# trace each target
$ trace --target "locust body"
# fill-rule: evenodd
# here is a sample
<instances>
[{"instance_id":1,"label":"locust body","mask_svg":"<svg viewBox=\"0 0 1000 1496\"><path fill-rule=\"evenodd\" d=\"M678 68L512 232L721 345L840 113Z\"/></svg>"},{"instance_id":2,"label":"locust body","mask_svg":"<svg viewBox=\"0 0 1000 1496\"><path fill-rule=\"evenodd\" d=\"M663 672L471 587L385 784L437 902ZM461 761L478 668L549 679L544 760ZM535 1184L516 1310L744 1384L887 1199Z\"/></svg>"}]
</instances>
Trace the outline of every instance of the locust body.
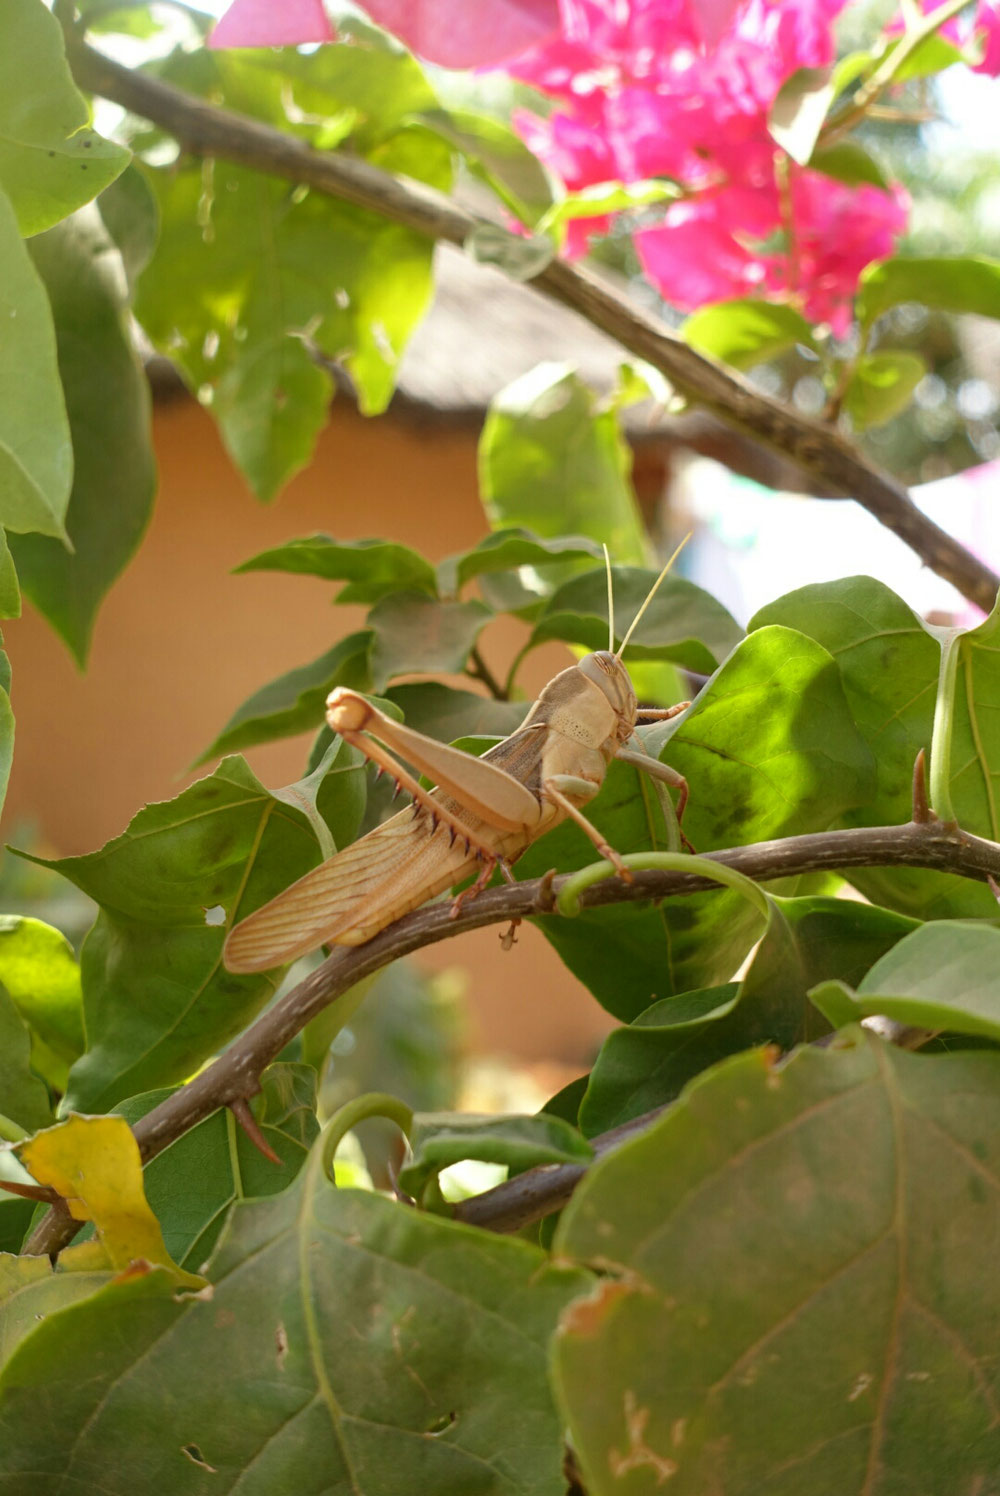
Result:
<instances>
[{"instance_id":1,"label":"locust body","mask_svg":"<svg viewBox=\"0 0 1000 1496\"><path fill-rule=\"evenodd\" d=\"M478 759L391 721L356 692L337 687L327 701L327 719L332 729L389 773L413 796L414 804L304 876L230 930L223 951L224 964L233 972L253 972L288 962L324 943L355 946L368 940L392 922L478 870L477 881L463 898L483 887L496 866L511 882L510 865L542 834L569 817L578 823L600 851L621 869L622 863L581 811L598 792L612 758L619 757L681 789L678 816L686 796L686 784L673 770L629 746L637 720L636 695L619 655L602 651L561 672L547 684L518 729ZM393 753L436 781L437 789L426 792ZM683 707L647 715L669 716Z\"/></svg>"}]
</instances>

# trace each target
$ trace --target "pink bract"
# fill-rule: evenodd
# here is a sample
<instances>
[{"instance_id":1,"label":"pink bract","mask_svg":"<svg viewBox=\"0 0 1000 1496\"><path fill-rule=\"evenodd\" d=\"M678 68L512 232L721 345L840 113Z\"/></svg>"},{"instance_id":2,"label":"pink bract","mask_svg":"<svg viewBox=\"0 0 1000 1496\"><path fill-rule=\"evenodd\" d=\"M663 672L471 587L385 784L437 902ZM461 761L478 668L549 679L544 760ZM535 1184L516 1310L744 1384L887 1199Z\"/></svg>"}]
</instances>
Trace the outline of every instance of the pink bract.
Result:
<instances>
[{"instance_id":1,"label":"pink bract","mask_svg":"<svg viewBox=\"0 0 1000 1496\"><path fill-rule=\"evenodd\" d=\"M321 0L283 0L283 4L271 0L235 0L213 28L208 44L212 48L282 46L333 40L334 34Z\"/></svg>"}]
</instances>

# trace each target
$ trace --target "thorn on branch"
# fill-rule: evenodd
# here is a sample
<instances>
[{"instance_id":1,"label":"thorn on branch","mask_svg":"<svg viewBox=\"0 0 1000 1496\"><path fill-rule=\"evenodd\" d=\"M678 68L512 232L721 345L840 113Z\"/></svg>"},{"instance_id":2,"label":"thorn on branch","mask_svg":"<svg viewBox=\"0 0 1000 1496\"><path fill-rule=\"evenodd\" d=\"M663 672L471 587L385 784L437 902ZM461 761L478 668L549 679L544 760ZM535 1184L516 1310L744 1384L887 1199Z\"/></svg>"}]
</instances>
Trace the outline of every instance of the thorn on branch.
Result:
<instances>
[{"instance_id":1,"label":"thorn on branch","mask_svg":"<svg viewBox=\"0 0 1000 1496\"><path fill-rule=\"evenodd\" d=\"M246 1097L237 1097L228 1103L230 1109L242 1129L250 1141L267 1160L278 1166L282 1164L281 1158L269 1145L252 1113Z\"/></svg>"},{"instance_id":2,"label":"thorn on branch","mask_svg":"<svg viewBox=\"0 0 1000 1496\"><path fill-rule=\"evenodd\" d=\"M554 910L556 902L553 886L554 879L557 873L557 869L551 868L541 877L534 903L535 909L541 913L549 913Z\"/></svg>"},{"instance_id":3,"label":"thorn on branch","mask_svg":"<svg viewBox=\"0 0 1000 1496\"><path fill-rule=\"evenodd\" d=\"M926 763L925 749L921 748L916 757L913 774L912 801L912 821L918 824L927 824L937 819L929 804L927 788Z\"/></svg>"}]
</instances>

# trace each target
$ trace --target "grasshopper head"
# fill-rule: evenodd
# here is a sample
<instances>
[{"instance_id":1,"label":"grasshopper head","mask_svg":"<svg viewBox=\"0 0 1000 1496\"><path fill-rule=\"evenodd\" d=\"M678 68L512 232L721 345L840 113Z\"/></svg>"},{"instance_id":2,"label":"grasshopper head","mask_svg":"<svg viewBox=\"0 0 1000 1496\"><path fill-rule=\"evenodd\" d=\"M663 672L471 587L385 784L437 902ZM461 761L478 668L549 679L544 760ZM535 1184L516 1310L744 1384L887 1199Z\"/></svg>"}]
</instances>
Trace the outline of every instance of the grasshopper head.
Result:
<instances>
[{"instance_id":1,"label":"grasshopper head","mask_svg":"<svg viewBox=\"0 0 1000 1496\"><path fill-rule=\"evenodd\" d=\"M628 672L618 657L608 651L599 651L582 657L578 667L590 682L598 686L608 699L617 719L617 738L623 743L630 738L635 728L637 708L636 695Z\"/></svg>"}]
</instances>

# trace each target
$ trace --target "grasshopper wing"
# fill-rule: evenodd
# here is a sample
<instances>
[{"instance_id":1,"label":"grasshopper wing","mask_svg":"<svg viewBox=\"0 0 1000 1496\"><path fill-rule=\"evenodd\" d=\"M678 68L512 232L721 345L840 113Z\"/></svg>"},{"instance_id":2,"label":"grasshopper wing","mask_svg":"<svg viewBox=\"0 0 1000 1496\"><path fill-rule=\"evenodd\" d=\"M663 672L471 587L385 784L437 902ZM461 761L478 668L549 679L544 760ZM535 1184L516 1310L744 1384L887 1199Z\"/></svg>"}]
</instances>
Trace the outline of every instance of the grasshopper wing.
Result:
<instances>
[{"instance_id":1,"label":"grasshopper wing","mask_svg":"<svg viewBox=\"0 0 1000 1496\"><path fill-rule=\"evenodd\" d=\"M222 952L226 968L239 974L264 970L295 960L323 943L354 945L363 943L399 917L468 875L478 864L458 840L451 847L446 829L433 831L423 815L417 820L406 809L298 880L230 930Z\"/></svg>"}]
</instances>

